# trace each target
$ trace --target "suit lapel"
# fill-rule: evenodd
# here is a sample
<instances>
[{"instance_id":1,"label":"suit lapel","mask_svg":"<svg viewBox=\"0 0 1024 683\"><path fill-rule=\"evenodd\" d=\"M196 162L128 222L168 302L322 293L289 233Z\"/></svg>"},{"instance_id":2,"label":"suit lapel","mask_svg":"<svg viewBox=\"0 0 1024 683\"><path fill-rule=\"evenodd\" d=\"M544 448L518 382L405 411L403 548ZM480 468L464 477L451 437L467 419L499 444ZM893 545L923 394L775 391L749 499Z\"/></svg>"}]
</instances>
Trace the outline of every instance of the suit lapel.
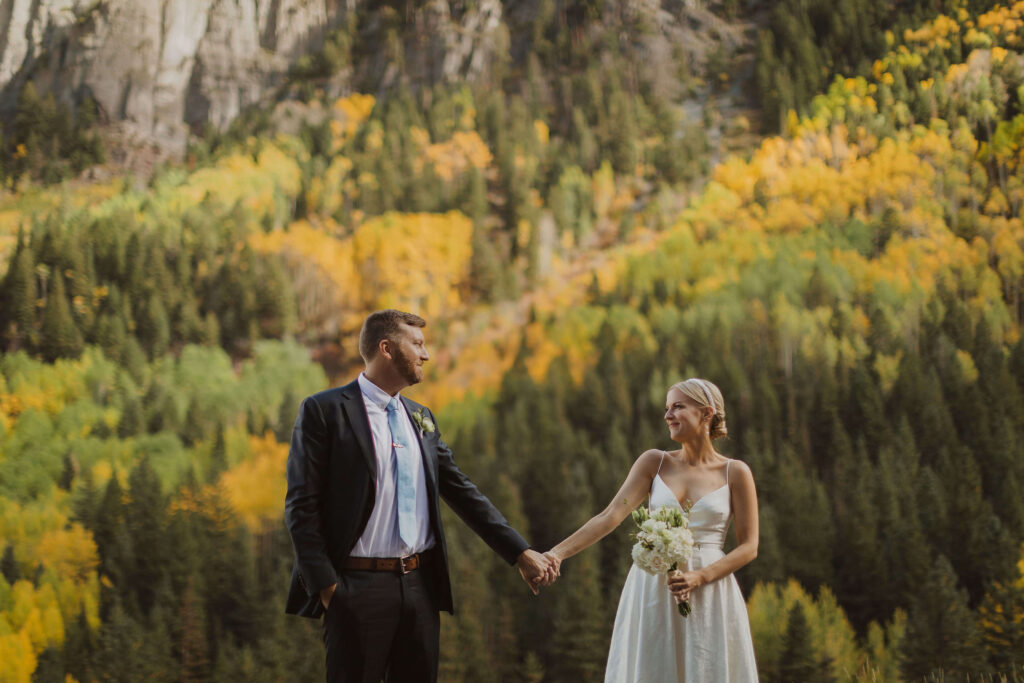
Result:
<instances>
[{"instance_id":1,"label":"suit lapel","mask_svg":"<svg viewBox=\"0 0 1024 683\"><path fill-rule=\"evenodd\" d=\"M358 385L358 380L346 386L342 398L342 405L356 438L372 479L376 481L377 474L376 457L370 428L363 397Z\"/></svg>"},{"instance_id":2,"label":"suit lapel","mask_svg":"<svg viewBox=\"0 0 1024 683\"><path fill-rule=\"evenodd\" d=\"M431 495L437 491L437 481L435 476L437 455L434 449L427 449L424 442L423 434L414 421L410 420L411 426L419 443L421 453ZM422 410L422 407L402 395L401 399L410 417L410 418L416 410Z\"/></svg>"}]
</instances>

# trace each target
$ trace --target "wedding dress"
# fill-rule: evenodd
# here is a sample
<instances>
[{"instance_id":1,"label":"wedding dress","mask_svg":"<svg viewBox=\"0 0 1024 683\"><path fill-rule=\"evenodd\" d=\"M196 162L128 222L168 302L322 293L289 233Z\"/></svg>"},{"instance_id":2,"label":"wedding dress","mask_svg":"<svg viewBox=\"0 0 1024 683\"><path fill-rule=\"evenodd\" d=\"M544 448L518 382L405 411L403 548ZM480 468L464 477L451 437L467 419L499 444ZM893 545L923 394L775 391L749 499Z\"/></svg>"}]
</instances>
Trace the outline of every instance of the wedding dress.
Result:
<instances>
[{"instance_id":1,"label":"wedding dress","mask_svg":"<svg viewBox=\"0 0 1024 683\"><path fill-rule=\"evenodd\" d=\"M615 620L605 678L605 683L738 683L758 680L757 672L746 606L735 577L731 574L691 591L689 599L693 610L687 618L682 617L667 586L667 577L650 575L633 564L624 585ZM696 543L688 569L697 570L723 557L723 544L732 515L728 473L730 462L726 465L726 484L702 497L691 508L688 522ZM660 466L649 493L651 510L667 505L682 507L671 490L661 478Z\"/></svg>"}]
</instances>

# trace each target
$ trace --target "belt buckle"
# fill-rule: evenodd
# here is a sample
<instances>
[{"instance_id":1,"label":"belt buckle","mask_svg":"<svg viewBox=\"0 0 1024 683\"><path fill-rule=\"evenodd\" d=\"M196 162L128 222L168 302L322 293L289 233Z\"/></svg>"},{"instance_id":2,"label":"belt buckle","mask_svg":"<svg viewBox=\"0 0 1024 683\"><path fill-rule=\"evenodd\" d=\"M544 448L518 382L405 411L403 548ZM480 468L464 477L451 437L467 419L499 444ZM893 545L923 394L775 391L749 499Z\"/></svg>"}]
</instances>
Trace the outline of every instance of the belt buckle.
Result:
<instances>
[{"instance_id":1,"label":"belt buckle","mask_svg":"<svg viewBox=\"0 0 1024 683\"><path fill-rule=\"evenodd\" d=\"M410 556L404 557L399 558L399 566L400 574L404 575L410 573L413 569L413 567L407 567L407 560L411 565L411 561L415 558L415 554Z\"/></svg>"}]
</instances>

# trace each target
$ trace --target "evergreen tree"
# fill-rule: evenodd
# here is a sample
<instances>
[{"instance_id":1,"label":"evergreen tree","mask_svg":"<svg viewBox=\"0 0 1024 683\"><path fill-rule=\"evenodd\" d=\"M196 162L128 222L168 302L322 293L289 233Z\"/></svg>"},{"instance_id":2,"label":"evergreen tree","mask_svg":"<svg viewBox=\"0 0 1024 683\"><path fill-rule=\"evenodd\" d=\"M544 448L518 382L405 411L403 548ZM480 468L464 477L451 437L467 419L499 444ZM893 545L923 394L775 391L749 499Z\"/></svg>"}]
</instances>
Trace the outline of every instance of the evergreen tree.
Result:
<instances>
[{"instance_id":1,"label":"evergreen tree","mask_svg":"<svg viewBox=\"0 0 1024 683\"><path fill-rule=\"evenodd\" d=\"M822 680L822 668L817 660L812 644L810 627L803 607L800 602L796 602L789 612L784 641L784 647L779 666L779 681L786 683L802 683Z\"/></svg>"},{"instance_id":2,"label":"evergreen tree","mask_svg":"<svg viewBox=\"0 0 1024 683\"><path fill-rule=\"evenodd\" d=\"M0 572L7 584L12 585L17 581L21 579L21 571L14 554L14 549L12 545L6 544L2 558L0 561Z\"/></svg>"},{"instance_id":3,"label":"evergreen tree","mask_svg":"<svg viewBox=\"0 0 1024 683\"><path fill-rule=\"evenodd\" d=\"M216 483L220 476L227 468L227 453L224 424L218 421L215 431L213 445L211 449L210 460L210 464L207 481L211 483Z\"/></svg>"},{"instance_id":4,"label":"evergreen tree","mask_svg":"<svg viewBox=\"0 0 1024 683\"><path fill-rule=\"evenodd\" d=\"M172 550L166 543L166 502L161 489L160 482L147 457L143 457L129 475L128 499L125 505L125 519L132 546L134 562L128 568L126 587L135 595L142 613L147 616L155 605L156 595L165 576L168 557Z\"/></svg>"},{"instance_id":5,"label":"evergreen tree","mask_svg":"<svg viewBox=\"0 0 1024 683\"><path fill-rule=\"evenodd\" d=\"M601 678L607 655L607 644L610 633L606 630L596 549L592 548L569 560L563 570L565 582L554 584L563 590L559 593L558 619L552 642L552 655L549 665L554 680L597 681ZM586 521L593 504L581 464L574 468L564 494L571 504L569 509L577 511L567 519L574 521L573 528Z\"/></svg>"},{"instance_id":6,"label":"evergreen tree","mask_svg":"<svg viewBox=\"0 0 1024 683\"><path fill-rule=\"evenodd\" d=\"M89 663L96 644L93 632L88 623L84 609L77 617L69 621L65 627L64 654L64 662L65 676L69 675L80 681L90 680L90 670Z\"/></svg>"},{"instance_id":7,"label":"evergreen tree","mask_svg":"<svg viewBox=\"0 0 1024 683\"><path fill-rule=\"evenodd\" d=\"M299 401L290 390L285 395L279 407L279 411L275 433L277 440L282 443L286 443L290 442L292 430L296 420Z\"/></svg>"},{"instance_id":8,"label":"evergreen tree","mask_svg":"<svg viewBox=\"0 0 1024 683\"><path fill-rule=\"evenodd\" d=\"M957 587L957 579L952 567L944 556L939 556L932 567L927 580L919 589L911 608L906 635L902 647L902 672L907 679L916 679L940 672L948 676L975 676L986 671L985 654L976 618L968 606L966 591Z\"/></svg>"},{"instance_id":9,"label":"evergreen tree","mask_svg":"<svg viewBox=\"0 0 1024 683\"><path fill-rule=\"evenodd\" d=\"M70 491L78 469L77 463L72 454L64 454L61 474L57 483L59 488L65 491Z\"/></svg>"},{"instance_id":10,"label":"evergreen tree","mask_svg":"<svg viewBox=\"0 0 1024 683\"><path fill-rule=\"evenodd\" d=\"M63 652L53 646L47 648L38 655L35 669L32 679L35 683L66 683L65 674L65 668Z\"/></svg>"},{"instance_id":11,"label":"evergreen tree","mask_svg":"<svg viewBox=\"0 0 1024 683\"><path fill-rule=\"evenodd\" d=\"M122 411L121 417L118 423L117 433L120 438L125 439L140 434L143 430L143 412L141 403L133 391L128 390L126 394Z\"/></svg>"},{"instance_id":12,"label":"evergreen tree","mask_svg":"<svg viewBox=\"0 0 1024 683\"><path fill-rule=\"evenodd\" d=\"M181 663L181 682L204 681L209 680L210 666L208 652L207 637L205 632L207 620L203 610L202 602L194 588L194 577L189 577L189 581L181 600L180 611L181 633L178 644L178 658Z\"/></svg>"},{"instance_id":13,"label":"evergreen tree","mask_svg":"<svg viewBox=\"0 0 1024 683\"><path fill-rule=\"evenodd\" d=\"M81 337L72 317L65 292L63 273L52 273L52 285L49 290L43 314L41 330L40 350L44 359L51 362L63 357L75 357L80 353L82 345Z\"/></svg>"},{"instance_id":14,"label":"evergreen tree","mask_svg":"<svg viewBox=\"0 0 1024 683\"><path fill-rule=\"evenodd\" d=\"M194 397L190 403L186 414L185 421L182 431L182 437L184 442L189 446L193 446L207 439L210 432L210 419L207 409L202 405L199 397Z\"/></svg>"},{"instance_id":15,"label":"evergreen tree","mask_svg":"<svg viewBox=\"0 0 1024 683\"><path fill-rule=\"evenodd\" d=\"M34 259L32 251L25 241L23 233L19 231L18 243L3 281L0 300L3 304L3 309L0 313L0 335L7 339L8 345L14 348L31 346L33 329L36 318L36 306L37 290Z\"/></svg>"},{"instance_id":16,"label":"evergreen tree","mask_svg":"<svg viewBox=\"0 0 1024 683\"><path fill-rule=\"evenodd\" d=\"M879 552L878 507L875 494L875 472L861 445L854 454L844 429L838 423L835 428L838 437L834 446L835 458L836 532L841 541L835 544L836 595L847 611L854 625L862 631L879 611L880 603L885 600L886 576L882 563L883 557Z\"/></svg>"},{"instance_id":17,"label":"evergreen tree","mask_svg":"<svg viewBox=\"0 0 1024 683\"><path fill-rule=\"evenodd\" d=\"M979 608L980 625L990 661L998 673L1006 673L1015 671L1024 664L1024 571L1024 559L1019 564L1016 579L1005 582L994 582L986 594Z\"/></svg>"}]
</instances>

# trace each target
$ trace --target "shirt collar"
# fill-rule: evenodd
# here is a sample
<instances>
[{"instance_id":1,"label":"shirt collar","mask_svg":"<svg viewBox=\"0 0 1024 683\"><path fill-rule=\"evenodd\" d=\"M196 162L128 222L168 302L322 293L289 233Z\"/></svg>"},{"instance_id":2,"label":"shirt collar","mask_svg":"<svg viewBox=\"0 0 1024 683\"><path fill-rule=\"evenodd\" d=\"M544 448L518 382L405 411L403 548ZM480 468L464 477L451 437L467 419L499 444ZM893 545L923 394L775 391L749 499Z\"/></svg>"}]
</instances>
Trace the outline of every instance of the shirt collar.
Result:
<instances>
[{"instance_id":1,"label":"shirt collar","mask_svg":"<svg viewBox=\"0 0 1024 683\"><path fill-rule=\"evenodd\" d=\"M385 410L392 397L385 391L379 387L366 377L364 373L360 373L358 380L362 394L383 410ZM401 405L400 394L394 396L399 399L399 405Z\"/></svg>"}]
</instances>

